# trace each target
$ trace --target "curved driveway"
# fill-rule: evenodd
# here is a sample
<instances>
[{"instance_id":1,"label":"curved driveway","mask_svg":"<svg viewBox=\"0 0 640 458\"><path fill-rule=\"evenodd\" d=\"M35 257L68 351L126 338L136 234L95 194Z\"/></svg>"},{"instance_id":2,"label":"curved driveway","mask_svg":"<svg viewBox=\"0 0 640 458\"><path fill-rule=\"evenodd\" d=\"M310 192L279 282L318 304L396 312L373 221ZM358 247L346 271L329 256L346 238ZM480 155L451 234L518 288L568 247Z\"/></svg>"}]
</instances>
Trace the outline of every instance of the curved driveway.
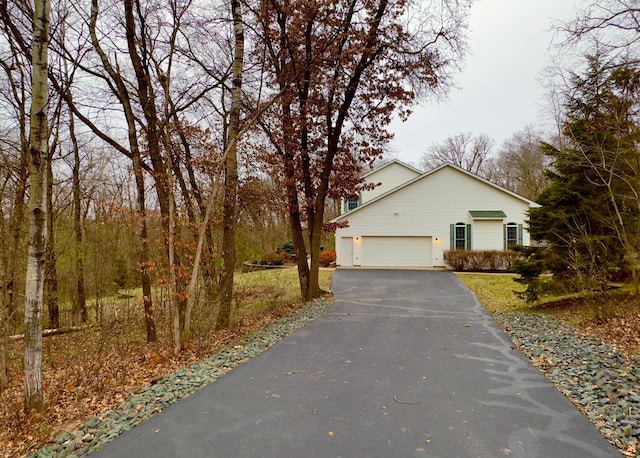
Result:
<instances>
[{"instance_id":1,"label":"curved driveway","mask_svg":"<svg viewBox=\"0 0 640 458\"><path fill-rule=\"evenodd\" d=\"M471 293L451 273L432 271L367 270L336 270L332 284L336 302L331 312L184 400L108 444L97 455L113 457L434 457L606 457L621 456L594 428L513 345Z\"/></svg>"}]
</instances>

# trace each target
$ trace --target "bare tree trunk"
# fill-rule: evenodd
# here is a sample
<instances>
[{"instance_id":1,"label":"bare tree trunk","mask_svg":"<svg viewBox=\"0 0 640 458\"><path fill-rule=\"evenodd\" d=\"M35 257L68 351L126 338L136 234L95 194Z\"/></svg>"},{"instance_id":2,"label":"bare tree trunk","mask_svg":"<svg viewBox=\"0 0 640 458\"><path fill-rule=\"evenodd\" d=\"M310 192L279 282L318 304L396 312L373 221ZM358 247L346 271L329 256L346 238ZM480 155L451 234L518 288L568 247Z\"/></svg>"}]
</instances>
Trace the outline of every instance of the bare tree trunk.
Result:
<instances>
[{"instance_id":1,"label":"bare tree trunk","mask_svg":"<svg viewBox=\"0 0 640 458\"><path fill-rule=\"evenodd\" d=\"M235 37L232 88L230 117L228 135L228 145L225 163L225 187L223 213L223 236L222 247L224 259L224 269L222 275L222 287L221 302L217 318L216 329L222 329L228 327L230 323L234 275L236 260L236 216L238 177L237 162L237 145L240 132L240 122L242 86L242 77L244 53L244 36L241 5L239 0L232 0L231 4Z\"/></svg>"},{"instance_id":2,"label":"bare tree trunk","mask_svg":"<svg viewBox=\"0 0 640 458\"><path fill-rule=\"evenodd\" d=\"M6 287L9 279L9 276L7 272L0 271L0 281L2 281L2 286L0 289L0 394L8 385L8 370L7 365L8 343L9 332L8 325L8 291Z\"/></svg>"},{"instance_id":3,"label":"bare tree trunk","mask_svg":"<svg viewBox=\"0 0 640 458\"><path fill-rule=\"evenodd\" d=\"M47 231L46 222L47 207L46 202L47 172L47 141L48 137L47 116L48 95L47 91L49 27L50 4L48 0L36 0L34 8L32 75L32 98L30 120L30 175L31 179L29 206L29 249L27 267L25 294L25 345L24 368L24 401L25 411L42 410L44 403L42 372L42 326L41 322L44 288L44 262Z\"/></svg>"},{"instance_id":4,"label":"bare tree trunk","mask_svg":"<svg viewBox=\"0 0 640 458\"><path fill-rule=\"evenodd\" d=\"M137 136L135 116L131 104L131 99L127 87L119 73L111 64L100 45L96 34L98 10L98 0L92 0L92 10L89 28L93 45L100 58L105 69L115 84L115 94L118 98L123 108L127 124L127 132L136 185L137 197L137 210L140 221L140 244L139 258L141 278L141 284L143 292L143 303L147 342L157 341L157 337L151 291L151 282L149 273L150 261L148 245L148 234L146 214L145 189L142 160Z\"/></svg>"},{"instance_id":5,"label":"bare tree trunk","mask_svg":"<svg viewBox=\"0 0 640 458\"><path fill-rule=\"evenodd\" d=\"M140 246L138 255L140 264L141 283L143 294L143 304L145 325L147 342L156 342L157 336L151 290L151 280L149 272L150 264L150 258L148 244L148 233L146 213L145 194L145 185L139 149L132 147L133 161L133 169L136 183L137 195L137 210L140 225L139 230Z\"/></svg>"},{"instance_id":6,"label":"bare tree trunk","mask_svg":"<svg viewBox=\"0 0 640 458\"><path fill-rule=\"evenodd\" d=\"M73 202L73 210L75 241L74 252L76 268L76 286L74 306L74 314L79 311L82 323L86 323L88 319L88 315L86 303L86 297L84 285L83 241L80 177L80 159L79 148L75 132L74 114L70 113L70 120L69 124L70 134L73 146L73 154L74 160L72 172Z\"/></svg>"},{"instance_id":7,"label":"bare tree trunk","mask_svg":"<svg viewBox=\"0 0 640 458\"><path fill-rule=\"evenodd\" d=\"M57 272L55 249L54 226L53 201L53 181L52 162L53 154L48 154L47 167L46 165L47 181L46 195L47 209L46 216L47 233L46 244L45 267L45 290L44 297L47 307L49 322L49 328L55 329L60 326L59 318L58 295Z\"/></svg>"},{"instance_id":8,"label":"bare tree trunk","mask_svg":"<svg viewBox=\"0 0 640 458\"><path fill-rule=\"evenodd\" d=\"M2 303L0 309L0 394L8 385L8 371L7 364L8 342L8 332L6 307L4 303Z\"/></svg>"},{"instance_id":9,"label":"bare tree trunk","mask_svg":"<svg viewBox=\"0 0 640 458\"><path fill-rule=\"evenodd\" d=\"M170 166L168 167L169 201L168 242L168 252L170 275L170 296L169 300L171 305L172 322L172 326L174 341L174 350L176 353L182 350L186 339L188 336L188 329L182 332L180 315L182 310L178 307L177 292L177 283L178 285L175 257L175 206L172 171ZM171 156L169 151L169 162Z\"/></svg>"}]
</instances>

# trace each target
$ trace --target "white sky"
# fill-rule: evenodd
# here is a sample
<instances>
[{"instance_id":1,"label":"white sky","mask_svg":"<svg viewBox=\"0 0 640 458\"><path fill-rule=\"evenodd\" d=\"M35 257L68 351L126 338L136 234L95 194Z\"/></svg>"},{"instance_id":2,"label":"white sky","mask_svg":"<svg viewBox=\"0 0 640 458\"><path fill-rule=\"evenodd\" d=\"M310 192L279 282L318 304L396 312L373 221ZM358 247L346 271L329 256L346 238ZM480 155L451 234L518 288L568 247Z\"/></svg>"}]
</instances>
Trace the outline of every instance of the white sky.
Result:
<instances>
[{"instance_id":1,"label":"white sky","mask_svg":"<svg viewBox=\"0 0 640 458\"><path fill-rule=\"evenodd\" d=\"M551 64L552 56L559 51L550 45L554 37L552 26L559 21L566 21L575 17L576 10L581 4L580 0L478 0L472 5L468 40L470 53L465 60L462 72L455 75L454 86L446 100L415 107L414 112L407 122L396 121L390 126L395 135L390 147L397 158L417 165L428 147L458 133L469 131L475 135L485 133L495 141L494 151L500 147L504 141L529 124L538 125L549 124L544 110L548 108L543 81L545 68Z\"/></svg>"}]
</instances>

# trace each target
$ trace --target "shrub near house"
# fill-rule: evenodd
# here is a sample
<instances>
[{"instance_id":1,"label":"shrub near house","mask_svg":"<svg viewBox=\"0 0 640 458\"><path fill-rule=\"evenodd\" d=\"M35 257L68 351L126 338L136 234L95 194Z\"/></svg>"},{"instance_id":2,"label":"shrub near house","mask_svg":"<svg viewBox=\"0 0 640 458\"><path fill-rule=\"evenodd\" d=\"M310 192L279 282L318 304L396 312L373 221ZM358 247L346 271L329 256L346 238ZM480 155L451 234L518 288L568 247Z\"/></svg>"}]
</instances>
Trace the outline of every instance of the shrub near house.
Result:
<instances>
[{"instance_id":1,"label":"shrub near house","mask_svg":"<svg viewBox=\"0 0 640 458\"><path fill-rule=\"evenodd\" d=\"M444 252L444 259L449 266L456 271L486 271L490 272L501 271L512 271L512 262L521 257L521 254L513 250L475 250L457 249L455 250L448 250Z\"/></svg>"},{"instance_id":2,"label":"shrub near house","mask_svg":"<svg viewBox=\"0 0 640 458\"><path fill-rule=\"evenodd\" d=\"M333 263L335 263L336 259L336 252L331 250L325 250L320 253L320 256L319 261L321 266L324 267L328 267Z\"/></svg>"}]
</instances>

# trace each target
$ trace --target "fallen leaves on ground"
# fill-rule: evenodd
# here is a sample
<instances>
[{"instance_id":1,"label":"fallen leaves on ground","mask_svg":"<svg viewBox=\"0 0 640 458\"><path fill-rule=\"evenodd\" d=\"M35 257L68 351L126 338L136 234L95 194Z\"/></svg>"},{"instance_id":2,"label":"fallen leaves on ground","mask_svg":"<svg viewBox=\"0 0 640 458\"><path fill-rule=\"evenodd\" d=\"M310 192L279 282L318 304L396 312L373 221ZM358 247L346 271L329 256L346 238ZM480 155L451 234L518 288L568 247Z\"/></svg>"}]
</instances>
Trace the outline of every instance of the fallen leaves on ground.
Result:
<instances>
[{"instance_id":1,"label":"fallen leaves on ground","mask_svg":"<svg viewBox=\"0 0 640 458\"><path fill-rule=\"evenodd\" d=\"M217 350L281 317L293 314L300 305L291 305L253 315L243 316L238 325L225 331L204 333L193 337L187 350L174 354L171 336L163 336L155 343L145 343L139 328L134 332L115 325L101 331L96 329L48 337L43 340L43 375L46 406L44 412L26 416L23 410L22 355L23 341L11 342L9 361L9 387L0 394L0 457L13 457L26 455L45 445L61 433L73 431L93 417L117 406L132 394L174 372L200 360Z\"/></svg>"},{"instance_id":2,"label":"fallen leaves on ground","mask_svg":"<svg viewBox=\"0 0 640 458\"><path fill-rule=\"evenodd\" d=\"M635 315L611 316L604 318L595 318L580 324L579 329L583 334L590 335L611 344L620 349L629 355L634 355L640 358L640 313Z\"/></svg>"}]
</instances>

